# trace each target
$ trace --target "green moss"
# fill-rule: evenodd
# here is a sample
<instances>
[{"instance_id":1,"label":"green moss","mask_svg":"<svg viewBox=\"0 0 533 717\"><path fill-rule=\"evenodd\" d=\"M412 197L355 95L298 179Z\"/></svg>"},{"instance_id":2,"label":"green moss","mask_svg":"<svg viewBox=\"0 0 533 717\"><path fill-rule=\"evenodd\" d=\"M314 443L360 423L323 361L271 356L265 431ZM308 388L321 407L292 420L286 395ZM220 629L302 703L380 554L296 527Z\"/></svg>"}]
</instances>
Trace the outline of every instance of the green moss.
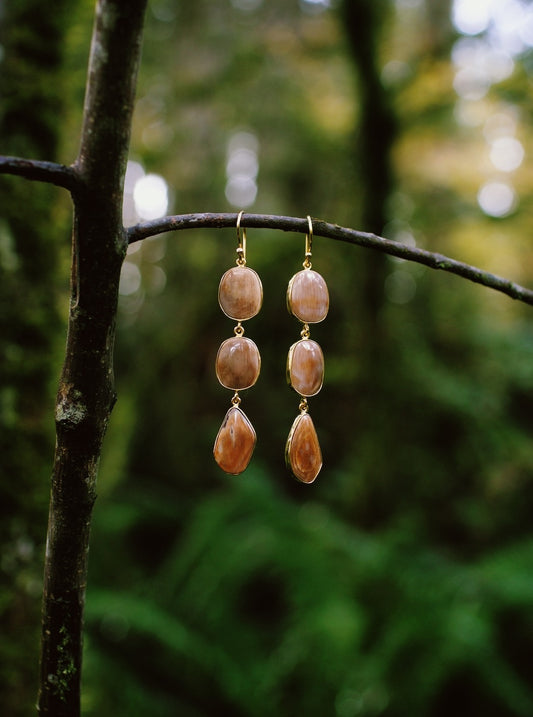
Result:
<instances>
[{"instance_id":1,"label":"green moss","mask_svg":"<svg viewBox=\"0 0 533 717\"><path fill-rule=\"evenodd\" d=\"M59 633L61 638L57 647L58 655L59 653L57 675L49 675L48 679L54 686L54 694L58 695L61 701L66 701L66 697L71 688L71 682L77 671L71 651L71 638L68 630L65 626L61 626Z\"/></svg>"}]
</instances>

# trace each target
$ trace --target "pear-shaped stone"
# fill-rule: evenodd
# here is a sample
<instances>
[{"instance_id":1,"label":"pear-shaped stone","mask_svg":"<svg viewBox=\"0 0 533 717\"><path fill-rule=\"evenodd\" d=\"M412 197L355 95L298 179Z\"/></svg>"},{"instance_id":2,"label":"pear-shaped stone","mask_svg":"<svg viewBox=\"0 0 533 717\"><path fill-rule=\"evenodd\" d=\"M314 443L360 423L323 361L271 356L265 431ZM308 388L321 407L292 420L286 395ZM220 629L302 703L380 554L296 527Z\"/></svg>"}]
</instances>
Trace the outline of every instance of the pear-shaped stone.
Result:
<instances>
[{"instance_id":1,"label":"pear-shaped stone","mask_svg":"<svg viewBox=\"0 0 533 717\"><path fill-rule=\"evenodd\" d=\"M237 475L243 472L248 465L256 443L256 433L248 418L239 407L233 406L228 410L215 440L213 452L216 461L220 468L228 474Z\"/></svg>"},{"instance_id":2,"label":"pear-shaped stone","mask_svg":"<svg viewBox=\"0 0 533 717\"><path fill-rule=\"evenodd\" d=\"M304 397L310 397L315 395L321 390L324 376L324 360L323 353L319 344L311 339L302 339L291 346L289 352L287 362L287 378L290 386L299 394Z\"/></svg>"},{"instance_id":3,"label":"pear-shaped stone","mask_svg":"<svg viewBox=\"0 0 533 717\"><path fill-rule=\"evenodd\" d=\"M236 266L225 272L220 281L218 296L221 309L229 318L240 321L252 318L259 312L262 304L263 292L261 280L255 271L245 266Z\"/></svg>"},{"instance_id":4,"label":"pear-shaped stone","mask_svg":"<svg viewBox=\"0 0 533 717\"><path fill-rule=\"evenodd\" d=\"M311 416L307 413L302 413L294 420L286 445L286 461L296 479L307 484L312 483L316 478L322 467L322 456L317 434Z\"/></svg>"},{"instance_id":5,"label":"pear-shaped stone","mask_svg":"<svg viewBox=\"0 0 533 717\"><path fill-rule=\"evenodd\" d=\"M252 340L242 336L235 336L224 341L221 345L217 354L215 368L218 379L223 386L233 390L243 390L254 385L259 375L261 363L260 354L256 345Z\"/></svg>"},{"instance_id":6,"label":"pear-shaped stone","mask_svg":"<svg viewBox=\"0 0 533 717\"><path fill-rule=\"evenodd\" d=\"M317 272L311 269L304 269L293 276L288 285L287 298L287 305L290 312L301 321L305 323L318 323L325 319L327 315L329 307L329 294L326 283L322 276Z\"/></svg>"}]
</instances>

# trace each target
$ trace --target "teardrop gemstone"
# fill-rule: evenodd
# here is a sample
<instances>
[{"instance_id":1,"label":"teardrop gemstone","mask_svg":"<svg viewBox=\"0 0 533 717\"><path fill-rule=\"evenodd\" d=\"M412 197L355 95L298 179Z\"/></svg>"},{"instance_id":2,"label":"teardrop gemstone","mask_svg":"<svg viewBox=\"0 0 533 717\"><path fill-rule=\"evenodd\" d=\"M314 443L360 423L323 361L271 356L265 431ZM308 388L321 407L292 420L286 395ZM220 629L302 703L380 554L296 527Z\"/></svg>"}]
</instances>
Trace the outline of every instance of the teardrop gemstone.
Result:
<instances>
[{"instance_id":1,"label":"teardrop gemstone","mask_svg":"<svg viewBox=\"0 0 533 717\"><path fill-rule=\"evenodd\" d=\"M312 269L304 269L293 276L288 285L287 298L287 305L290 312L301 321L307 323L318 323L325 319L327 315L329 307L329 294L326 283L322 276Z\"/></svg>"},{"instance_id":2,"label":"teardrop gemstone","mask_svg":"<svg viewBox=\"0 0 533 717\"><path fill-rule=\"evenodd\" d=\"M220 281L218 295L219 303L222 310L229 318L240 321L252 318L259 312L262 304L263 292L261 280L255 271L245 266L236 266L225 272Z\"/></svg>"},{"instance_id":3,"label":"teardrop gemstone","mask_svg":"<svg viewBox=\"0 0 533 717\"><path fill-rule=\"evenodd\" d=\"M228 410L215 440L213 452L215 460L221 469L228 474L237 475L243 472L248 465L256 443L256 433L248 418L240 408L234 406Z\"/></svg>"},{"instance_id":4,"label":"teardrop gemstone","mask_svg":"<svg viewBox=\"0 0 533 717\"><path fill-rule=\"evenodd\" d=\"M318 343L310 339L302 339L291 346L289 351L287 363L287 377L289 385L299 394L304 397L310 397L316 395L321 390L324 376L324 359L322 349Z\"/></svg>"},{"instance_id":5,"label":"teardrop gemstone","mask_svg":"<svg viewBox=\"0 0 533 717\"><path fill-rule=\"evenodd\" d=\"M218 351L215 366L217 378L224 387L234 390L242 390L253 386L256 382L259 375L261 362L259 350L252 340L242 336L235 336L224 341Z\"/></svg>"},{"instance_id":6,"label":"teardrop gemstone","mask_svg":"<svg viewBox=\"0 0 533 717\"><path fill-rule=\"evenodd\" d=\"M307 413L302 413L296 417L288 437L285 454L287 463L296 479L307 484L312 483L316 478L322 467L322 458L320 446L311 416Z\"/></svg>"}]
</instances>

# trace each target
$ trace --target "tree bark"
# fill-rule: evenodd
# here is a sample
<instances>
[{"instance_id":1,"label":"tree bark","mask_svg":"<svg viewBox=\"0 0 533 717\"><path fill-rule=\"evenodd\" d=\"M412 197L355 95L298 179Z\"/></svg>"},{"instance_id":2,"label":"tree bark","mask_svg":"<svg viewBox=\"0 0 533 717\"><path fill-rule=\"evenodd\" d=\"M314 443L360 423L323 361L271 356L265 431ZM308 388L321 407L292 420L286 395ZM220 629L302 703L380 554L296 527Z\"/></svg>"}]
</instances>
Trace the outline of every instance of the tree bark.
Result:
<instances>
[{"instance_id":1,"label":"tree bark","mask_svg":"<svg viewBox=\"0 0 533 717\"><path fill-rule=\"evenodd\" d=\"M360 113L357 148L354 153L360 175L363 179L361 189L362 225L373 233L381 234L387 221L387 204L395 183L391 152L397 135L397 122L390 94L381 82L381 69L378 64L380 36L388 13L391 9L389 0L344 0L340 7L349 48L357 73L360 102ZM382 255L371 252L365 260L359 320L364 327L365 367L363 371L365 388L373 394L378 385L386 343L382 319L382 310L384 302L384 284L387 273L387 266Z\"/></svg>"},{"instance_id":2,"label":"tree bark","mask_svg":"<svg viewBox=\"0 0 533 717\"><path fill-rule=\"evenodd\" d=\"M52 480L44 577L42 643L38 709L41 714L70 717L79 715L83 616L91 513L96 496L96 479L101 446L115 398L113 375L113 351L120 270L127 246L126 234L122 224L123 181L129 145L131 122L146 0L100 0L97 5L91 50L80 152L73 168L78 178L73 194L74 218L70 308L66 355L59 386L56 408L56 448Z\"/></svg>"}]
</instances>

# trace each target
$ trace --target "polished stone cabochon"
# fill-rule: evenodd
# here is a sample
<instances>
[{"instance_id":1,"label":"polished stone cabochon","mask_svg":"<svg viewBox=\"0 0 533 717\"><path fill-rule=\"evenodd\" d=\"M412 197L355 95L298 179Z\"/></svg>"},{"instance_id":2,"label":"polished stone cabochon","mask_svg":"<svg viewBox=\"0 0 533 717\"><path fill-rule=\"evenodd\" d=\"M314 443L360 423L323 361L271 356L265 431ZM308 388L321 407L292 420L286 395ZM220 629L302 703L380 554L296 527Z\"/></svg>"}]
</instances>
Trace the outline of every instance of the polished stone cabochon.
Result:
<instances>
[{"instance_id":1,"label":"polished stone cabochon","mask_svg":"<svg viewBox=\"0 0 533 717\"><path fill-rule=\"evenodd\" d=\"M242 390L253 386L256 382L260 372L261 361L259 351L256 345L251 339L241 336L235 336L224 341L221 345L217 354L215 365L217 378L224 387L234 390Z\"/></svg>"},{"instance_id":2,"label":"polished stone cabochon","mask_svg":"<svg viewBox=\"0 0 533 717\"><path fill-rule=\"evenodd\" d=\"M220 281L218 296L221 309L228 317L240 321L250 319L258 313L262 304L263 292L261 280L255 271L245 266L236 266L225 272Z\"/></svg>"},{"instance_id":3,"label":"polished stone cabochon","mask_svg":"<svg viewBox=\"0 0 533 717\"><path fill-rule=\"evenodd\" d=\"M316 478L322 467L322 456L317 434L311 416L307 413L299 414L293 423L286 445L286 461L296 479L307 484L312 483Z\"/></svg>"},{"instance_id":4,"label":"polished stone cabochon","mask_svg":"<svg viewBox=\"0 0 533 717\"><path fill-rule=\"evenodd\" d=\"M322 276L312 269L304 269L293 276L288 285L287 298L287 305L290 312L301 321L307 323L318 323L326 318L329 308L329 294L326 283Z\"/></svg>"},{"instance_id":5,"label":"polished stone cabochon","mask_svg":"<svg viewBox=\"0 0 533 717\"><path fill-rule=\"evenodd\" d=\"M228 410L215 440L213 452L216 462L223 471L229 474L237 475L243 472L248 465L256 443L256 433L248 418L240 408L234 406Z\"/></svg>"},{"instance_id":6,"label":"polished stone cabochon","mask_svg":"<svg viewBox=\"0 0 533 717\"><path fill-rule=\"evenodd\" d=\"M321 390L324 377L324 359L322 349L318 343L310 339L302 339L291 346L288 356L287 363L287 377L289 385L299 394L304 397L310 397L315 395Z\"/></svg>"}]
</instances>

